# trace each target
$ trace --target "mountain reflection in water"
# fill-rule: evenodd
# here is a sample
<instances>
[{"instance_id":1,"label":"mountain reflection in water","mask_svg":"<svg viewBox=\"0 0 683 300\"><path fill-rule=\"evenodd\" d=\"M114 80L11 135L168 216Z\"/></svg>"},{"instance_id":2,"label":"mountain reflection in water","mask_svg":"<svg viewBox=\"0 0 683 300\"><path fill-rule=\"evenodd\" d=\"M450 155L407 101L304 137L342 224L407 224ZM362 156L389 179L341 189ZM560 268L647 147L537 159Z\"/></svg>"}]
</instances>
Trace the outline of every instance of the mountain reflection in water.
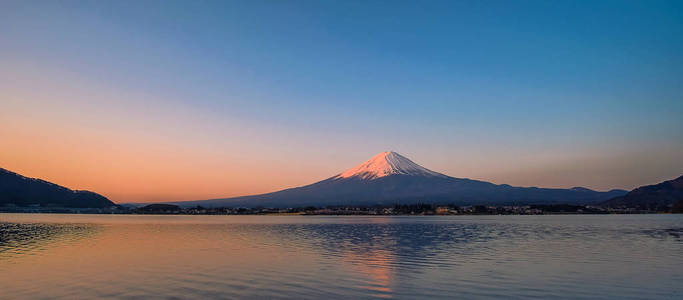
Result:
<instances>
[{"instance_id":1,"label":"mountain reflection in water","mask_svg":"<svg viewBox=\"0 0 683 300\"><path fill-rule=\"evenodd\" d=\"M269 298L273 299L364 298L456 298L471 299L512 298L609 299L663 299L680 298L678 283L683 282L683 243L680 236L683 217L674 215L620 216L506 216L450 217L180 216L129 216L0 214L0 298L112 298L117 299L148 298Z\"/></svg>"}]
</instances>

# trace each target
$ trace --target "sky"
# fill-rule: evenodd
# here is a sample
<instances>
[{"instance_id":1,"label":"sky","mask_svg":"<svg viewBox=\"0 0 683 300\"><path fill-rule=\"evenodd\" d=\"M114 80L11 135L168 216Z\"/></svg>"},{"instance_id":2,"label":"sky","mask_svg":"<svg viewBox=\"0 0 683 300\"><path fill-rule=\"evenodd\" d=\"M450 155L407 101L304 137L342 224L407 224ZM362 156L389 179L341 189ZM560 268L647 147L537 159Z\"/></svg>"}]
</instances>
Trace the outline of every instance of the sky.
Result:
<instances>
[{"instance_id":1,"label":"sky","mask_svg":"<svg viewBox=\"0 0 683 300\"><path fill-rule=\"evenodd\" d=\"M4 1L0 2L0 167L28 176L40 178L73 188L97 191L117 203L192 200L262 193L312 183L338 174L384 151L394 150L425 167L451 176L524 186L557 187L581 186L599 190L630 189L683 175L683 1L161 1Z\"/></svg>"}]
</instances>

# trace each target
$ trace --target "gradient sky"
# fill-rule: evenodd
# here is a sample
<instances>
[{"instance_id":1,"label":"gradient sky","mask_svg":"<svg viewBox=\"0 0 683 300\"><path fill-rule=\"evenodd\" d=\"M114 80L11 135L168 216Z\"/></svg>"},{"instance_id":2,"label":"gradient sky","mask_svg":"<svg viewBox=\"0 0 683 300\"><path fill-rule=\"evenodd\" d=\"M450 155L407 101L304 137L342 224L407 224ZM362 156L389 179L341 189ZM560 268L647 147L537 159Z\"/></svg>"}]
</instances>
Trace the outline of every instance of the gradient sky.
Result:
<instances>
[{"instance_id":1,"label":"gradient sky","mask_svg":"<svg viewBox=\"0 0 683 300\"><path fill-rule=\"evenodd\" d=\"M116 202L190 200L260 193L311 183L339 173L383 151L394 150L431 169L450 175L524 186L562 187L583 186L600 190L637 187L683 175L683 1L339 1L185 1L5 1L0 2L0 167L74 188L97 191Z\"/></svg>"}]
</instances>

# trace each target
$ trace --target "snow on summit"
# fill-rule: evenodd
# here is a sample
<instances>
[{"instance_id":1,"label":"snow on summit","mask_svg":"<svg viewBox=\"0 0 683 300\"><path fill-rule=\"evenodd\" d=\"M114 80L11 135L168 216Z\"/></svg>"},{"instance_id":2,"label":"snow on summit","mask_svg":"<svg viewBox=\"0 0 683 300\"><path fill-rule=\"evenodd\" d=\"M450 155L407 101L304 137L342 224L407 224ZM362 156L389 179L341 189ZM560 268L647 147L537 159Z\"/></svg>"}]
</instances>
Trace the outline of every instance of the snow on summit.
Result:
<instances>
[{"instance_id":1,"label":"snow on summit","mask_svg":"<svg viewBox=\"0 0 683 300\"><path fill-rule=\"evenodd\" d=\"M409 175L418 176L441 177L447 177L444 175L427 169L415 163L409 159L393 151L389 151L387 152L383 152L376 155L367 161L334 177L336 179L356 177L364 179L375 179L391 175Z\"/></svg>"}]
</instances>

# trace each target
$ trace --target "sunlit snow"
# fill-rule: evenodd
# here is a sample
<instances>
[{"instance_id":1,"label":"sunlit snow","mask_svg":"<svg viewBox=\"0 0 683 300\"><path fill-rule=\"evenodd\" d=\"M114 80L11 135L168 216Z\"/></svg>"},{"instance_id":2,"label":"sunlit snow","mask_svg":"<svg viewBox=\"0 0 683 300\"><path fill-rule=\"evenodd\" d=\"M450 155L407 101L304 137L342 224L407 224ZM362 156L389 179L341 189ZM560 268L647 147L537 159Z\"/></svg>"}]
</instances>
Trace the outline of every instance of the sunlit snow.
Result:
<instances>
[{"instance_id":1,"label":"sunlit snow","mask_svg":"<svg viewBox=\"0 0 683 300\"><path fill-rule=\"evenodd\" d=\"M367 161L334 177L335 179L357 177L364 179L376 179L386 176L399 174L404 175L426 176L435 177L447 177L444 175L427 169L415 163L409 159L393 151L386 152L383 152L376 155Z\"/></svg>"}]
</instances>

